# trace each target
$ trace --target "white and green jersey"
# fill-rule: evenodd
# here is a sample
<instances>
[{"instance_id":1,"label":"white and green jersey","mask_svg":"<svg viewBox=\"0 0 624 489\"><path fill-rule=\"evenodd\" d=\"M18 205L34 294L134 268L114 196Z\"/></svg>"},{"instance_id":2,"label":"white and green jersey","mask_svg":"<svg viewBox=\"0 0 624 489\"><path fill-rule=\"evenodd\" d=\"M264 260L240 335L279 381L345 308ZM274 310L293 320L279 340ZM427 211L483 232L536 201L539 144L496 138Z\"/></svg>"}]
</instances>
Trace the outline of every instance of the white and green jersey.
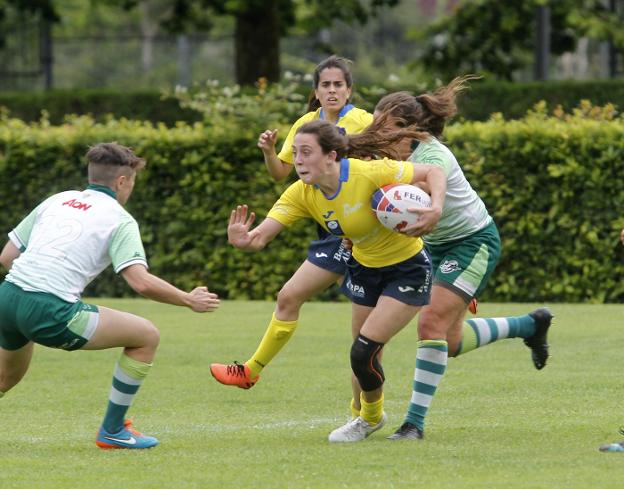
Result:
<instances>
[{"instance_id":1,"label":"white and green jersey","mask_svg":"<svg viewBox=\"0 0 624 489\"><path fill-rule=\"evenodd\" d=\"M415 163L431 164L438 166L444 171L447 177L447 187L444 206L439 222L435 228L430 234L423 236L426 243L434 245L460 239L479 231L492 222L492 218L489 214L482 200L473 189L464 175L460 166L452 152L435 138L427 142L420 142L408 159Z\"/></svg>"},{"instance_id":2,"label":"white and green jersey","mask_svg":"<svg viewBox=\"0 0 624 489\"><path fill-rule=\"evenodd\" d=\"M9 233L9 238L23 253L14 261L6 280L27 291L49 293L69 302L76 302L87 285L108 266L112 263L116 273L133 264L147 264L137 222L116 200L114 192L106 186L90 185L86 190L61 192L50 197L37 206L18 226Z\"/></svg>"}]
</instances>

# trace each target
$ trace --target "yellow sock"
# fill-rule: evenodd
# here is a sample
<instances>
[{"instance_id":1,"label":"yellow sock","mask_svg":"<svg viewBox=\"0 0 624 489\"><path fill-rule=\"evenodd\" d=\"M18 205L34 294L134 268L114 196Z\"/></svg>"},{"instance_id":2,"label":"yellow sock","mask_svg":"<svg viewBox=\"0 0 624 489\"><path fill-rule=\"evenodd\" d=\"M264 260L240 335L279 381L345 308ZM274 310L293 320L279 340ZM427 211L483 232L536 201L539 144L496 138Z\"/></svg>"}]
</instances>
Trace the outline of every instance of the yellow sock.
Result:
<instances>
[{"instance_id":1,"label":"yellow sock","mask_svg":"<svg viewBox=\"0 0 624 489\"><path fill-rule=\"evenodd\" d=\"M355 398L354 400L352 397L350 406L352 417L352 418L356 418L360 416L360 409L356 408L355 405Z\"/></svg>"},{"instance_id":2,"label":"yellow sock","mask_svg":"<svg viewBox=\"0 0 624 489\"><path fill-rule=\"evenodd\" d=\"M383 413L383 409L384 397L383 392L379 400L370 403L365 400L362 393L360 397L361 406L360 415L362 419L371 425L376 425L381 421Z\"/></svg>"},{"instance_id":3,"label":"yellow sock","mask_svg":"<svg viewBox=\"0 0 624 489\"><path fill-rule=\"evenodd\" d=\"M267 366L274 357L288 341L297 327L298 321L283 321L276 319L274 313L266 331L256 351L252 356L245 364L249 367L252 377L259 375L263 368Z\"/></svg>"}]
</instances>

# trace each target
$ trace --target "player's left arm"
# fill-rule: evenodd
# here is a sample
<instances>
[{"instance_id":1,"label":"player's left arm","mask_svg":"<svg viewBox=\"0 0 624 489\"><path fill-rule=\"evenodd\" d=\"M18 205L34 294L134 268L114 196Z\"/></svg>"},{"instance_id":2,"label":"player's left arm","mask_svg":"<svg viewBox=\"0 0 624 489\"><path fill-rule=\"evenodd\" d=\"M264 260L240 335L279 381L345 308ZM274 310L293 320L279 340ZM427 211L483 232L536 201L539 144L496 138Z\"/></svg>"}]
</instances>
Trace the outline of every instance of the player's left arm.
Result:
<instances>
[{"instance_id":1,"label":"player's left arm","mask_svg":"<svg viewBox=\"0 0 624 489\"><path fill-rule=\"evenodd\" d=\"M20 256L21 252L17 246L16 246L10 239L5 245L0 255L0 262L8 271L12 267L13 261Z\"/></svg>"},{"instance_id":2,"label":"player's left arm","mask_svg":"<svg viewBox=\"0 0 624 489\"><path fill-rule=\"evenodd\" d=\"M237 248L247 251L260 251L281 232L285 226L276 220L269 217L265 219L262 223L252 230L250 229L255 219L255 212L250 212L249 214L247 205L240 205L231 212L230 220L228 226L228 241Z\"/></svg>"},{"instance_id":3,"label":"player's left arm","mask_svg":"<svg viewBox=\"0 0 624 489\"><path fill-rule=\"evenodd\" d=\"M410 236L421 236L430 232L434 229L441 215L444 204L447 184L447 178L445 172L439 167L427 164L413 163L414 172L412 178L411 184L416 184L416 182L424 182L428 189L431 197L432 204L430 208L411 208L407 211L416 213L420 216L417 223L407 226L402 232Z\"/></svg>"}]
</instances>

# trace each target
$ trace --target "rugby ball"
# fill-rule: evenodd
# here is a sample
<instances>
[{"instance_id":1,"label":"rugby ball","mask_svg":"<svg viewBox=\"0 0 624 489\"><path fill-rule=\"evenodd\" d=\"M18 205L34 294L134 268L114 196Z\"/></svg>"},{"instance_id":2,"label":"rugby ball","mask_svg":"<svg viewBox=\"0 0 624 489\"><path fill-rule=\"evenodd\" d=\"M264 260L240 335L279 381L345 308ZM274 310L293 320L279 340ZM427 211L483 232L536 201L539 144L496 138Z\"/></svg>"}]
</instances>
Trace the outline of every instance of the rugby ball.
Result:
<instances>
[{"instance_id":1,"label":"rugby ball","mask_svg":"<svg viewBox=\"0 0 624 489\"><path fill-rule=\"evenodd\" d=\"M419 214L407 211L408 208L416 208L431 207L431 198L425 191L416 186L405 184L391 184L382 187L373 194L371 203L372 208L381 224L387 228L396 231L400 231L408 225L416 223L419 218Z\"/></svg>"}]
</instances>

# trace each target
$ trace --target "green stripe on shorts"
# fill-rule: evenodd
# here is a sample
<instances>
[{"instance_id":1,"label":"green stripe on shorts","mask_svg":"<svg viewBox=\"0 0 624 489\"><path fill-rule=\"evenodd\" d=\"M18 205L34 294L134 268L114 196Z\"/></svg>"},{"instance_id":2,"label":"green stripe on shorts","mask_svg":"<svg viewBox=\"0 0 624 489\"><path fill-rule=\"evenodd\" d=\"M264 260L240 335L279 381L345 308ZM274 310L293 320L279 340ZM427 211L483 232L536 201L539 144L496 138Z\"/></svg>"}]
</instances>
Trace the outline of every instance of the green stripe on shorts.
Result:
<instances>
[{"instance_id":1,"label":"green stripe on shorts","mask_svg":"<svg viewBox=\"0 0 624 489\"><path fill-rule=\"evenodd\" d=\"M97 306L89 304L83 303L81 309L68 321L67 326L70 331L88 340L92 337L97 327L99 319L99 312Z\"/></svg>"}]
</instances>

